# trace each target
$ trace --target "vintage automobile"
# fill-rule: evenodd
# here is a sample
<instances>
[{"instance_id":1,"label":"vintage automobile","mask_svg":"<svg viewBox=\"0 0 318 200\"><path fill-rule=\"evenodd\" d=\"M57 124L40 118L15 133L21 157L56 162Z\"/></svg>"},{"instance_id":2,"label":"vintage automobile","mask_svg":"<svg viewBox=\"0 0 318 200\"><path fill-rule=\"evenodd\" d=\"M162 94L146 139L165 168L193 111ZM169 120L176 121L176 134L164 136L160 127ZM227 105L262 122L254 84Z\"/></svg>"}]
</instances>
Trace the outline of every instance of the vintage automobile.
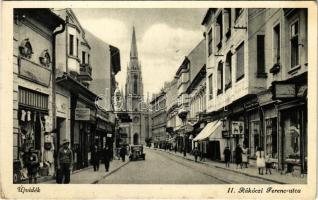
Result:
<instances>
[{"instance_id":1,"label":"vintage automobile","mask_svg":"<svg viewBox=\"0 0 318 200\"><path fill-rule=\"evenodd\" d=\"M143 153L143 145L132 145L130 146L130 150L129 159L132 160L138 160L140 159L145 160L145 153Z\"/></svg>"}]
</instances>

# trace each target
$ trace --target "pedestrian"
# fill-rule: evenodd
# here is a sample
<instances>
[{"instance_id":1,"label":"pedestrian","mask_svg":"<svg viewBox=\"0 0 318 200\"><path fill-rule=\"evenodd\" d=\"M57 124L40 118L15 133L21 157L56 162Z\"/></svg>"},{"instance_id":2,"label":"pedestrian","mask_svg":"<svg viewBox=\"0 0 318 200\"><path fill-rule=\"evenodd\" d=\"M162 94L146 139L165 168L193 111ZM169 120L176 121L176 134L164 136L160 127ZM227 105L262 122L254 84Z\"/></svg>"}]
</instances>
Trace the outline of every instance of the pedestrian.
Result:
<instances>
[{"instance_id":1,"label":"pedestrian","mask_svg":"<svg viewBox=\"0 0 318 200\"><path fill-rule=\"evenodd\" d=\"M197 147L196 146L193 150L193 152L192 152L194 156L195 160L195 162L197 162L198 154L199 156L199 151Z\"/></svg>"},{"instance_id":2,"label":"pedestrian","mask_svg":"<svg viewBox=\"0 0 318 200\"><path fill-rule=\"evenodd\" d=\"M242 155L242 163L245 164L245 168L248 168L248 149L245 144L244 146L243 144Z\"/></svg>"},{"instance_id":3,"label":"pedestrian","mask_svg":"<svg viewBox=\"0 0 318 200\"><path fill-rule=\"evenodd\" d=\"M183 151L183 156L186 157L186 148L184 146Z\"/></svg>"},{"instance_id":4,"label":"pedestrian","mask_svg":"<svg viewBox=\"0 0 318 200\"><path fill-rule=\"evenodd\" d=\"M103 151L103 155L105 167L106 172L110 171L109 170L110 162L112 156L111 149L110 150L109 146L106 146Z\"/></svg>"},{"instance_id":5,"label":"pedestrian","mask_svg":"<svg viewBox=\"0 0 318 200\"><path fill-rule=\"evenodd\" d=\"M266 156L265 157L265 167L266 173L265 171L266 175L269 170L269 174L272 174L271 171L272 166L271 157L270 155Z\"/></svg>"},{"instance_id":6,"label":"pedestrian","mask_svg":"<svg viewBox=\"0 0 318 200\"><path fill-rule=\"evenodd\" d=\"M174 148L175 154L177 151L177 145L175 145Z\"/></svg>"},{"instance_id":7,"label":"pedestrian","mask_svg":"<svg viewBox=\"0 0 318 200\"><path fill-rule=\"evenodd\" d=\"M57 179L57 183L62 184L62 183L66 184L70 183L70 174L72 170L73 164L73 153L71 149L69 147L69 141L66 139L63 140L63 145L60 149L58 153L57 160L58 174ZM63 180L64 178L64 182Z\"/></svg>"},{"instance_id":8,"label":"pedestrian","mask_svg":"<svg viewBox=\"0 0 318 200\"><path fill-rule=\"evenodd\" d=\"M228 167L229 168L230 167L230 163L231 153L230 149L227 145L227 148L226 146L223 153L224 155L224 160L227 168Z\"/></svg>"},{"instance_id":9,"label":"pedestrian","mask_svg":"<svg viewBox=\"0 0 318 200\"><path fill-rule=\"evenodd\" d=\"M125 162L125 157L127 153L127 151L124 145L123 145L120 150L120 157L121 157L123 162Z\"/></svg>"},{"instance_id":10,"label":"pedestrian","mask_svg":"<svg viewBox=\"0 0 318 200\"><path fill-rule=\"evenodd\" d=\"M241 146L240 148L240 144L237 144L236 148L235 149L235 157L236 163L236 167L237 169L239 165L240 166L242 170L242 151L243 153Z\"/></svg>"},{"instance_id":11,"label":"pedestrian","mask_svg":"<svg viewBox=\"0 0 318 200\"><path fill-rule=\"evenodd\" d=\"M39 166L39 162L37 153L35 152L33 147L30 147L27 153L26 153L24 157L26 166L27 168L27 174L29 179L29 183L33 183L32 182L33 179L35 184L37 183L37 174Z\"/></svg>"},{"instance_id":12,"label":"pedestrian","mask_svg":"<svg viewBox=\"0 0 318 200\"><path fill-rule=\"evenodd\" d=\"M263 175L263 170L265 166L265 161L263 148L262 147L258 147L257 150L256 155L257 161L256 159L256 164L258 168L259 174L262 175Z\"/></svg>"},{"instance_id":13,"label":"pedestrian","mask_svg":"<svg viewBox=\"0 0 318 200\"><path fill-rule=\"evenodd\" d=\"M92 158L91 159L94 169L94 171L98 171L99 169L100 158L98 149L98 145L96 141L95 144L92 146L91 151Z\"/></svg>"}]
</instances>

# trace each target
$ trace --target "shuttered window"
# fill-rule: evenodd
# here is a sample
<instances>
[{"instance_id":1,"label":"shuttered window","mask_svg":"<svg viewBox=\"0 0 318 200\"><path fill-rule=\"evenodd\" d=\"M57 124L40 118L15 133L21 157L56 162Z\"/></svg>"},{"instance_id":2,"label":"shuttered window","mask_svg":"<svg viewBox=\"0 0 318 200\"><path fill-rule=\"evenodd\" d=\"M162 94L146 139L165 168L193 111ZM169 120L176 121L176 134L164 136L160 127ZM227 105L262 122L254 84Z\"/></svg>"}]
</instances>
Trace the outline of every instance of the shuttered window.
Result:
<instances>
[{"instance_id":1,"label":"shuttered window","mask_svg":"<svg viewBox=\"0 0 318 200\"><path fill-rule=\"evenodd\" d=\"M19 90L19 105L20 105L36 109L44 110L48 110L48 95L20 87Z\"/></svg>"},{"instance_id":2,"label":"shuttered window","mask_svg":"<svg viewBox=\"0 0 318 200\"><path fill-rule=\"evenodd\" d=\"M237 53L236 58L236 81L238 81L244 77L244 42L240 44L236 50Z\"/></svg>"}]
</instances>

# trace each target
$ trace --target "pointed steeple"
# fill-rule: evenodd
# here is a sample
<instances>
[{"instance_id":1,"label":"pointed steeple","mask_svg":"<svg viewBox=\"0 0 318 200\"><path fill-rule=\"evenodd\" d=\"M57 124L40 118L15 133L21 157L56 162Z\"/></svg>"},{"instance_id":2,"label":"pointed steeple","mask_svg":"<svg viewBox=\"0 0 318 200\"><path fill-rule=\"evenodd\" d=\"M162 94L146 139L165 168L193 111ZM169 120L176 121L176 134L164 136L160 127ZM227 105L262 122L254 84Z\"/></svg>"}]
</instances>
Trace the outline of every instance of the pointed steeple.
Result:
<instances>
[{"instance_id":1,"label":"pointed steeple","mask_svg":"<svg viewBox=\"0 0 318 200\"><path fill-rule=\"evenodd\" d=\"M131 44L130 57L132 59L138 59L138 55L137 48L136 39L135 28L133 25L132 40Z\"/></svg>"}]
</instances>

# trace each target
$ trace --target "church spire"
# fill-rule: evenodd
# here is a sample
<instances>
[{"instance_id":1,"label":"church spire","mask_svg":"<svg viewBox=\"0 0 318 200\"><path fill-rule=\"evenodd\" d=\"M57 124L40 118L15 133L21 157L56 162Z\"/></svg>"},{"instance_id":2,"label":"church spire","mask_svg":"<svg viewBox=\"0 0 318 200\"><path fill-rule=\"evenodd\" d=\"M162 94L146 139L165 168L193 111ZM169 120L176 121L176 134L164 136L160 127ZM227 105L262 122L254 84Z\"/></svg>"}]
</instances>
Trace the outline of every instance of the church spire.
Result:
<instances>
[{"instance_id":1,"label":"church spire","mask_svg":"<svg viewBox=\"0 0 318 200\"><path fill-rule=\"evenodd\" d=\"M132 59L137 59L138 57L137 49L136 38L135 32L135 28L133 25L132 40L131 44L130 57Z\"/></svg>"}]
</instances>

